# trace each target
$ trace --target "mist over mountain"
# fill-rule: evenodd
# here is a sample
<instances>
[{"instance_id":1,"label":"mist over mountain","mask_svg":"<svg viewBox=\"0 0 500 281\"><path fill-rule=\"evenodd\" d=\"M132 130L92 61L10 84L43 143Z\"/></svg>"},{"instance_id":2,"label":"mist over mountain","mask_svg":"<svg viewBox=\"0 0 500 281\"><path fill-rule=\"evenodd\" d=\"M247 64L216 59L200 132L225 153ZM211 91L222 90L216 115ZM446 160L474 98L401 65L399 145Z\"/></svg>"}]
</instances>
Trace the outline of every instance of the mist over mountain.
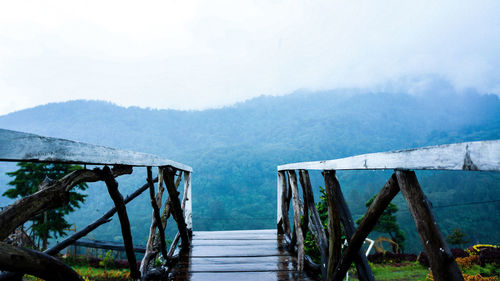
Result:
<instances>
[{"instance_id":1,"label":"mist over mountain","mask_svg":"<svg viewBox=\"0 0 500 281\"><path fill-rule=\"evenodd\" d=\"M0 128L27 132L154 154L193 166L193 223L196 230L276 228L276 166L283 163L331 159L366 153L466 141L500 139L500 101L497 95L469 91L458 94L449 89L430 89L428 93L415 95L393 92L365 92L353 90L338 90L319 92L299 91L286 96L277 97L263 96L228 107L199 111L156 110L133 107L125 108L107 102L82 100L49 104L0 116ZM452 172L418 172L421 184L435 206L444 206L448 204L500 199L500 178L496 173ZM474 241L494 243L499 241L500 218L491 214L500 213L500 203L470 205L465 212L461 206L434 209L445 235L455 228L461 228ZM339 179L355 219L366 211L364 203L382 187L391 172L339 172ZM89 195L84 207L71 215L79 229L106 211L112 203L99 184L93 184L88 191ZM136 243L144 245L151 218L151 211L145 197L128 205ZM418 251L418 239L403 199L399 196L394 200L400 208L398 220L407 234L407 250ZM121 192L126 194L144 183L145 172L137 171L131 176L119 178ZM120 231L116 219L91 234L103 240L119 240ZM9 179L4 172L16 169L12 163L2 163L0 167L0 193L5 191ZM313 187L323 185L319 174L312 173ZM10 201L1 197L0 206Z\"/></svg>"}]
</instances>

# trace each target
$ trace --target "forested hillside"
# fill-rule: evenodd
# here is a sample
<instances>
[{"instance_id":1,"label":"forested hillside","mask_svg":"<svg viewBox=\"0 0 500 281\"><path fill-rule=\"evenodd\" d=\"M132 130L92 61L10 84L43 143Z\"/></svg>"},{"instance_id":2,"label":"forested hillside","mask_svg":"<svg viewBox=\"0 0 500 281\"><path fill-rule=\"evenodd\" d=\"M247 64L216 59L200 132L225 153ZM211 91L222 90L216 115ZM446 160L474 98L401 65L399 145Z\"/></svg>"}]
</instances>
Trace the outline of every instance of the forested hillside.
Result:
<instances>
[{"instance_id":1,"label":"forested hillside","mask_svg":"<svg viewBox=\"0 0 500 281\"><path fill-rule=\"evenodd\" d=\"M156 154L193 166L193 194L194 228L198 230L274 228L276 212L276 166L282 163L330 159L358 154L456 142L495 139L500 139L500 101L497 95L478 94L472 91L458 94L450 90L438 90L419 95L391 93L373 93L345 90L319 92L298 92L282 97L263 96L225 108L200 111L157 110L136 108L125 108L101 101L76 101L50 104L0 116L0 127L15 130ZM464 203L500 200L500 175L493 173L463 172L419 172L420 182L435 207L436 214L446 236L453 228L460 228L475 242L496 243L500 241L500 202L463 205ZM391 172L340 172L340 181L355 219L366 211L365 202L382 187ZM89 196L84 207L70 217L80 228L107 210L112 201L102 192L103 186L93 184L88 190ZM144 245L151 218L151 211L145 197L129 206L135 242ZM419 242L414 232L413 222L401 197L395 199L400 209L398 220L407 234L407 251L417 251ZM120 231L116 219L91 235L103 240L120 240ZM145 172L141 171L120 180L122 193L128 193L144 182ZM2 163L0 167L0 193L4 191L9 178L4 173L16 169L12 163ZM318 174L312 174L313 186L323 185ZM8 203L7 198L0 198L0 206Z\"/></svg>"}]
</instances>

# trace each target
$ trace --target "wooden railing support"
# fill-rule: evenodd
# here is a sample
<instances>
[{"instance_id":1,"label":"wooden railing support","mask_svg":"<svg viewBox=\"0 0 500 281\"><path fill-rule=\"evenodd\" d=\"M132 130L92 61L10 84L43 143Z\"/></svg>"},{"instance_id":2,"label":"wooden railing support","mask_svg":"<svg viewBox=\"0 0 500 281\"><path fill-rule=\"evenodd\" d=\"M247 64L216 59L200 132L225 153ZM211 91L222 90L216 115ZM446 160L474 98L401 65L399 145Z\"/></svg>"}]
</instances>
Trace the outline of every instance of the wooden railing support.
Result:
<instances>
[{"instance_id":1,"label":"wooden railing support","mask_svg":"<svg viewBox=\"0 0 500 281\"><path fill-rule=\"evenodd\" d=\"M151 260L155 259L158 253L158 247L161 248L160 235L161 230L164 233L166 226L166 218L164 223L162 216L160 219L161 223L158 223L158 221L155 217L155 212L153 208L152 217L152 221L150 225L148 238L146 246L146 251L140 265L139 269L143 280L146 278L147 272L150 266ZM154 195L154 184L153 187L153 197L150 193L150 203L153 207L153 202L157 207L161 207L164 190L163 183L163 179L162 170L158 167L158 191L156 195ZM150 181L148 180L148 185L150 188ZM157 233L156 228L159 228Z\"/></svg>"},{"instance_id":2,"label":"wooden railing support","mask_svg":"<svg viewBox=\"0 0 500 281\"><path fill-rule=\"evenodd\" d=\"M186 225L189 235L192 235L192 231L193 227L192 222L192 196L191 177L191 173L186 171L184 171L184 192L182 204L182 209L184 212L184 216L186 223Z\"/></svg>"},{"instance_id":3,"label":"wooden railing support","mask_svg":"<svg viewBox=\"0 0 500 281\"><path fill-rule=\"evenodd\" d=\"M336 172L334 170L324 171L325 183L332 192L334 201L332 203L336 205L342 224L343 224L345 233L348 241L350 241L355 231L354 223L349 209L346 203L336 176ZM374 277L365 255L360 249L356 252L355 262L359 278L362 281L375 281ZM336 280L342 280L341 278Z\"/></svg>"},{"instance_id":4,"label":"wooden railing support","mask_svg":"<svg viewBox=\"0 0 500 281\"><path fill-rule=\"evenodd\" d=\"M159 205L155 197L155 192L154 183L152 178L152 174L151 167L147 167L147 179L149 186L150 201L153 209L154 221L159 233L160 250L164 259L166 260L167 258L167 252L165 240L165 235L164 230L162 226L160 213L159 206L160 205L161 207L161 197L159 201Z\"/></svg>"},{"instance_id":5,"label":"wooden railing support","mask_svg":"<svg viewBox=\"0 0 500 281\"><path fill-rule=\"evenodd\" d=\"M395 175L393 174L381 190L367 211L362 221L359 225L349 242L348 245L344 251L339 264L338 265L333 276L333 280L342 280L347 272L355 257L359 252L365 240L371 231L372 231L381 215L392 200L399 192L399 186Z\"/></svg>"},{"instance_id":6,"label":"wooden railing support","mask_svg":"<svg viewBox=\"0 0 500 281\"><path fill-rule=\"evenodd\" d=\"M170 195L165 202L163 210L161 216L163 229L165 230L167 225L168 218L170 218L171 212L171 202ZM181 180L182 180L182 175L179 175L177 178L175 185L176 190L177 190ZM160 179L162 183L161 184L164 182L163 177L163 169L159 168L159 174L161 175L161 179L159 175L159 185L160 183Z\"/></svg>"},{"instance_id":7,"label":"wooden railing support","mask_svg":"<svg viewBox=\"0 0 500 281\"><path fill-rule=\"evenodd\" d=\"M130 270L130 274L131 278L136 279L140 278L140 273L138 269L134 250L133 249L133 244L129 220L123 198L121 194L118 189L118 184L112 174L108 166L105 166L102 170L104 180L107 186L108 192L114 203L117 210L118 215L120 222L123 240L127 257L129 264Z\"/></svg>"},{"instance_id":8,"label":"wooden railing support","mask_svg":"<svg viewBox=\"0 0 500 281\"><path fill-rule=\"evenodd\" d=\"M290 235L291 230L290 225L288 213L289 211L289 207L290 199L287 197L288 189L285 172L279 171L277 175L278 176L277 181L277 224L278 234L286 234Z\"/></svg>"},{"instance_id":9,"label":"wooden railing support","mask_svg":"<svg viewBox=\"0 0 500 281\"><path fill-rule=\"evenodd\" d=\"M113 207L101 217L81 230L75 233L67 238L61 242L50 248L43 253L50 255L54 255L58 253L65 248L72 244L79 239L83 237L103 224L109 222L111 217L116 213L116 207ZM147 183L129 195L124 199L124 204L127 204L145 191L149 188ZM154 181L158 180L155 177Z\"/></svg>"},{"instance_id":10,"label":"wooden railing support","mask_svg":"<svg viewBox=\"0 0 500 281\"><path fill-rule=\"evenodd\" d=\"M434 280L441 281L464 280L462 275L452 254L432 213L430 205L419 184L414 172L406 170L397 170L396 174L400 189L406 201L412 215L424 249L427 254L433 275Z\"/></svg>"},{"instance_id":11,"label":"wooden railing support","mask_svg":"<svg viewBox=\"0 0 500 281\"><path fill-rule=\"evenodd\" d=\"M175 170L171 167L163 167L163 172L165 185L169 194L171 207L171 212L175 221L176 221L178 229L180 234L181 240L181 245L183 248L190 246L190 239L185 220L183 212L179 198L179 193L176 188L174 180L175 174Z\"/></svg>"},{"instance_id":12,"label":"wooden railing support","mask_svg":"<svg viewBox=\"0 0 500 281\"><path fill-rule=\"evenodd\" d=\"M168 257L171 258L173 255L177 246L178 242L180 238L180 234L181 233L177 232L170 246L168 253Z\"/></svg>"},{"instance_id":13,"label":"wooden railing support","mask_svg":"<svg viewBox=\"0 0 500 281\"><path fill-rule=\"evenodd\" d=\"M301 271L304 269L304 254L305 256L304 247L304 236L302 230L300 208L301 210L299 199L299 194L296 175L295 171L291 170L292 171L287 171L291 189L292 191L293 206L294 214L294 227L296 235L297 243L297 250L298 254L297 269Z\"/></svg>"},{"instance_id":14,"label":"wooden railing support","mask_svg":"<svg viewBox=\"0 0 500 281\"><path fill-rule=\"evenodd\" d=\"M39 191L33 194L22 198L16 201L0 212L0 242L4 239L18 227L34 216L48 210L67 205L69 201L69 191L76 185L83 182L94 182L103 180L101 176L101 170L97 168L91 170L84 169L74 171L65 176L61 179L42 183ZM132 173L132 167L128 166L115 166L111 172L114 178L120 175Z\"/></svg>"},{"instance_id":15,"label":"wooden railing support","mask_svg":"<svg viewBox=\"0 0 500 281\"><path fill-rule=\"evenodd\" d=\"M327 274L327 280L332 280L335 268L340 260L342 247L340 217L338 213L337 207L334 203L334 192L332 188L334 184L333 182L326 182L332 180L332 177L335 177L335 171L324 171L322 174L324 178L325 184L325 190L327 198L328 210L328 219L329 241L329 256Z\"/></svg>"},{"instance_id":16,"label":"wooden railing support","mask_svg":"<svg viewBox=\"0 0 500 281\"><path fill-rule=\"evenodd\" d=\"M302 186L305 208L309 210L310 218L309 225L309 229L313 235L321 256L321 268L322 276L327 277L327 266L329 258L328 251L329 251L327 238L322 223L315 205L314 198L308 171L306 170L299 170L299 180Z\"/></svg>"}]
</instances>

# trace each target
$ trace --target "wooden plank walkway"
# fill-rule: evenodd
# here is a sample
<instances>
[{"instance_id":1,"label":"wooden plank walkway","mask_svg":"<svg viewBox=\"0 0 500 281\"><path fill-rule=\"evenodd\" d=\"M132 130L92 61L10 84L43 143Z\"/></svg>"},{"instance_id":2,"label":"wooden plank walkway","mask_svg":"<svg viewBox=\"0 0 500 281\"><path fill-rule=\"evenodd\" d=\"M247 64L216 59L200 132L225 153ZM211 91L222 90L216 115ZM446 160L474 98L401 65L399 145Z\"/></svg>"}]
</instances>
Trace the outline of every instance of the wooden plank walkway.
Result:
<instances>
[{"instance_id":1,"label":"wooden plank walkway","mask_svg":"<svg viewBox=\"0 0 500 281\"><path fill-rule=\"evenodd\" d=\"M305 273L296 271L296 258L283 249L282 237L278 236L275 230L250 230L246 231L220 231L198 232L193 233L192 247L190 253L180 257L180 261L172 271L171 280L215 280L219 281L226 280L236 280L240 281L249 280L312 280Z\"/></svg>"}]
</instances>

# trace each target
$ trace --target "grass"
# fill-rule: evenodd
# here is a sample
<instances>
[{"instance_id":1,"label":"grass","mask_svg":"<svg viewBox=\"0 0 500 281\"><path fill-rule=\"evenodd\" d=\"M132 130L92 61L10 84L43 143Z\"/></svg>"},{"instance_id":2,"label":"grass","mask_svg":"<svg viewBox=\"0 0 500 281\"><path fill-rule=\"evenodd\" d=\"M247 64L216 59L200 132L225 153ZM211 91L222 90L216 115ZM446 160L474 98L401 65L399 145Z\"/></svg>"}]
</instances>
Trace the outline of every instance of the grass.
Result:
<instances>
[{"instance_id":1,"label":"grass","mask_svg":"<svg viewBox=\"0 0 500 281\"><path fill-rule=\"evenodd\" d=\"M379 281L390 281L394 280L405 281L424 281L430 270L416 262L406 262L397 265L391 264L370 264L376 280ZM73 266L73 269L86 278L85 280L130 280L125 277L129 271L128 269L122 269L106 270L102 268L95 268L87 266ZM464 270L464 273L472 275L480 274L484 276L491 275L492 272L498 273L498 266L489 264L484 267L478 265L474 265L470 268ZM349 274L349 280L359 280L355 277L354 268L352 268ZM25 276L25 280L40 280L33 277L29 278Z\"/></svg>"},{"instance_id":2,"label":"grass","mask_svg":"<svg viewBox=\"0 0 500 281\"><path fill-rule=\"evenodd\" d=\"M97 268L82 266L73 266L72 268L76 271L80 273L80 275L92 277L104 274L106 272L116 272L127 273L131 270L127 269L110 269L106 270L103 268Z\"/></svg>"},{"instance_id":3,"label":"grass","mask_svg":"<svg viewBox=\"0 0 500 281\"><path fill-rule=\"evenodd\" d=\"M73 266L71 267L85 279L83 280L131 280L126 277L129 273L129 269L110 269L106 270L103 268L95 268L87 266ZM25 275L22 280L37 281L43 280L29 275Z\"/></svg>"},{"instance_id":4,"label":"grass","mask_svg":"<svg viewBox=\"0 0 500 281\"><path fill-rule=\"evenodd\" d=\"M417 262L413 262L401 266L383 265L384 264L373 265L372 268L376 280L413 280L411 281L420 280L425 280L427 273L428 275L429 270L425 267L421 265Z\"/></svg>"},{"instance_id":5,"label":"grass","mask_svg":"<svg viewBox=\"0 0 500 281\"><path fill-rule=\"evenodd\" d=\"M387 281L391 280L412 281L422 281L426 280L426 277L429 272L429 269L421 265L417 262L408 262L400 266L396 266L389 264L371 264L371 266L374 276L377 281ZM481 274L483 276L491 276L493 271L497 273L492 275L500 278L498 274L498 268L491 264L489 264L484 267L477 265L473 265L471 268L462 270L465 273L471 275ZM353 268L349 275L349 280L359 280L354 277L354 270Z\"/></svg>"},{"instance_id":6,"label":"grass","mask_svg":"<svg viewBox=\"0 0 500 281\"><path fill-rule=\"evenodd\" d=\"M428 275L429 270L425 267L421 265L417 262L409 262L399 265L401 266L396 266L388 264L372 264L370 265L372 269L374 276L377 281L384 281L395 280L408 281L425 280L427 273ZM358 280L351 271L349 275L349 280Z\"/></svg>"}]
</instances>

